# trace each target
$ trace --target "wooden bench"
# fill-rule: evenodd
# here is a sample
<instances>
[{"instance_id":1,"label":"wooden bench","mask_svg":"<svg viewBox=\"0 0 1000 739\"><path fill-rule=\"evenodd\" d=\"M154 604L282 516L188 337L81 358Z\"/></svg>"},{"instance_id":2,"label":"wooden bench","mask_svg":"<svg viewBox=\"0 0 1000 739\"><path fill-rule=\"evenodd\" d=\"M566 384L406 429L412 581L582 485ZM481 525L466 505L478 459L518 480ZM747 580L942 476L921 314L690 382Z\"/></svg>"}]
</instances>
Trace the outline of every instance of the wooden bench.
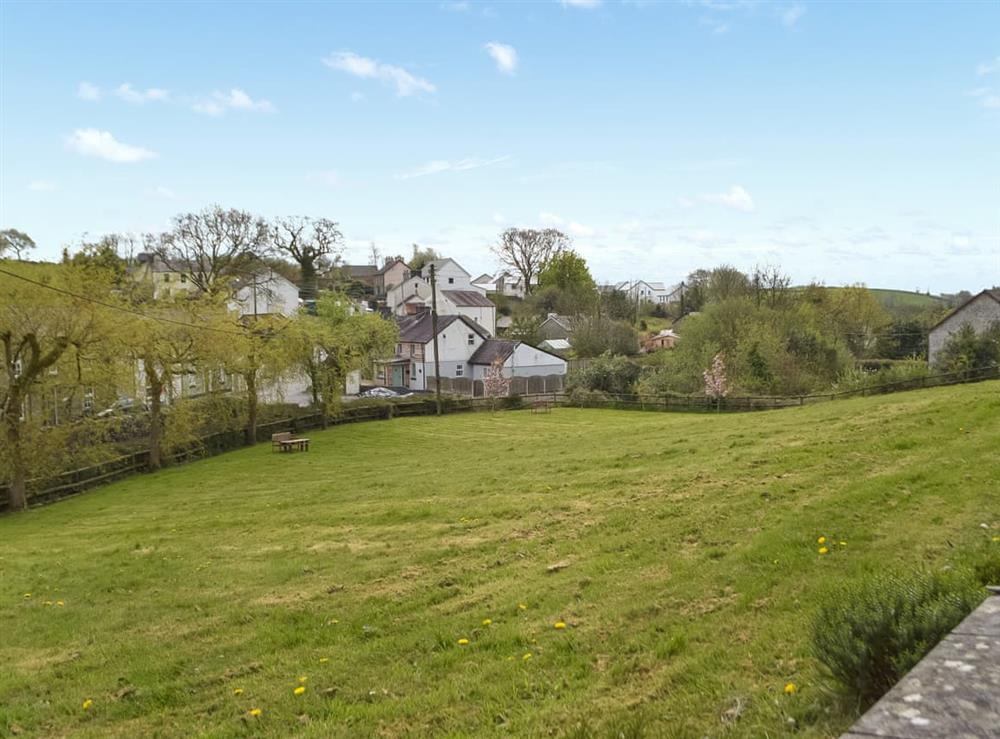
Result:
<instances>
[{"instance_id":1,"label":"wooden bench","mask_svg":"<svg viewBox=\"0 0 1000 739\"><path fill-rule=\"evenodd\" d=\"M551 410L552 402L548 400L537 399L532 402L531 409L531 413L549 413Z\"/></svg>"},{"instance_id":2,"label":"wooden bench","mask_svg":"<svg viewBox=\"0 0 1000 739\"><path fill-rule=\"evenodd\" d=\"M309 451L310 438L293 438L291 431L272 434L271 438L272 444L272 451L292 452L297 450L300 451Z\"/></svg>"}]
</instances>

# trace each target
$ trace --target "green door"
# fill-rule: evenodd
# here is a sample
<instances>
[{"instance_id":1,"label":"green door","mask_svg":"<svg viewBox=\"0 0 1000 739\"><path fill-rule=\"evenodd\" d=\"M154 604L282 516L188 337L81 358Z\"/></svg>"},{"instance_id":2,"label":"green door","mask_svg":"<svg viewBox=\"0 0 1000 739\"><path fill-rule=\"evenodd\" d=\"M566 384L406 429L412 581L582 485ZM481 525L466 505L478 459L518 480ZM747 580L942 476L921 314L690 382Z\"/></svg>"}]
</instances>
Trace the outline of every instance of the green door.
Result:
<instances>
[{"instance_id":1,"label":"green door","mask_svg":"<svg viewBox=\"0 0 1000 739\"><path fill-rule=\"evenodd\" d=\"M397 387L403 385L403 366L398 364L392 366L392 385Z\"/></svg>"}]
</instances>

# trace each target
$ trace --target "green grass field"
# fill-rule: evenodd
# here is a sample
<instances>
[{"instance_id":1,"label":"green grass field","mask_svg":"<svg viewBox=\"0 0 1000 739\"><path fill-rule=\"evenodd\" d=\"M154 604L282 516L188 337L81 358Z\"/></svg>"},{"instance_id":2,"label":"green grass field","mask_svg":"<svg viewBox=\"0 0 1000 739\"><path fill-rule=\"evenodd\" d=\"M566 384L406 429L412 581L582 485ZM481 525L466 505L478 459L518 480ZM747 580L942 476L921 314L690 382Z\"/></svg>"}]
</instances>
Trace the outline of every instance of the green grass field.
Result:
<instances>
[{"instance_id":1,"label":"green grass field","mask_svg":"<svg viewBox=\"0 0 1000 739\"><path fill-rule=\"evenodd\" d=\"M127 480L42 509L0 519L0 735L119 737L156 736L526 736L829 737L848 727L856 714L830 691L808 649L809 625L827 588L889 567L947 563L1000 528L1000 383L994 382L747 415L695 415L564 409L545 415L509 412L401 419L346 426L312 434L312 452L292 456L273 454L266 445ZM819 535L836 542L826 556L818 554Z\"/></svg>"}]
</instances>

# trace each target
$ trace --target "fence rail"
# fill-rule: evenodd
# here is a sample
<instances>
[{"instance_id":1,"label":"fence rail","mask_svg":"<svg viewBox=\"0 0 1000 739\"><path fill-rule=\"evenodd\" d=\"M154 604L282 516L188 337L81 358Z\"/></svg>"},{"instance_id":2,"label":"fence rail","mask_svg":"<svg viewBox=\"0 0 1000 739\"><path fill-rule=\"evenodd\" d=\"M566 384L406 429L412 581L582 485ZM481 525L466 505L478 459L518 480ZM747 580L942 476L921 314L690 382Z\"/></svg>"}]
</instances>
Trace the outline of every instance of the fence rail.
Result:
<instances>
[{"instance_id":1,"label":"fence rail","mask_svg":"<svg viewBox=\"0 0 1000 739\"><path fill-rule=\"evenodd\" d=\"M933 375L874 386L827 393L790 396L764 396L730 397L719 400L702 396L592 395L578 406L635 410L682 412L747 412L801 406L847 398L872 396L917 389L971 383L1000 378L1000 367L989 367L959 372ZM418 399L409 399L375 405L346 405L335 415L325 417L320 413L279 419L258 425L256 437L257 442L268 442L272 433L289 430L296 433L337 425L410 416L436 414L436 400L432 397L425 396ZM51 503L123 477L148 470L149 451L138 451L87 467L66 472L51 478L29 481L28 505L35 506ZM536 401L547 401L556 405L570 403L570 396L560 390L499 399L462 397L443 398L443 412L448 413L526 408ZM168 463L180 463L214 455L243 446L246 431L240 429L217 432L201 438L195 443L169 457ZM7 508L7 488L0 485L0 513Z\"/></svg>"}]
</instances>

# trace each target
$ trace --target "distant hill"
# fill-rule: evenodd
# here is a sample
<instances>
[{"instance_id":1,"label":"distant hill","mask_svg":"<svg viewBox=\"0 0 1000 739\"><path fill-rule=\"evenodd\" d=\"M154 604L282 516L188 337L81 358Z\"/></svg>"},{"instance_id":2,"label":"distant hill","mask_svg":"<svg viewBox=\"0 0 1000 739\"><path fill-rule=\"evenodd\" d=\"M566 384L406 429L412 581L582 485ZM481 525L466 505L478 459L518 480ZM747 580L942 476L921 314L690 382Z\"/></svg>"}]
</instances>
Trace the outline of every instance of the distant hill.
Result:
<instances>
[{"instance_id":1,"label":"distant hill","mask_svg":"<svg viewBox=\"0 0 1000 739\"><path fill-rule=\"evenodd\" d=\"M879 288L867 288L894 319L912 319L921 314L942 314L952 305L952 301L945 297L910 291ZM830 290L842 289L836 285L824 288Z\"/></svg>"}]
</instances>

